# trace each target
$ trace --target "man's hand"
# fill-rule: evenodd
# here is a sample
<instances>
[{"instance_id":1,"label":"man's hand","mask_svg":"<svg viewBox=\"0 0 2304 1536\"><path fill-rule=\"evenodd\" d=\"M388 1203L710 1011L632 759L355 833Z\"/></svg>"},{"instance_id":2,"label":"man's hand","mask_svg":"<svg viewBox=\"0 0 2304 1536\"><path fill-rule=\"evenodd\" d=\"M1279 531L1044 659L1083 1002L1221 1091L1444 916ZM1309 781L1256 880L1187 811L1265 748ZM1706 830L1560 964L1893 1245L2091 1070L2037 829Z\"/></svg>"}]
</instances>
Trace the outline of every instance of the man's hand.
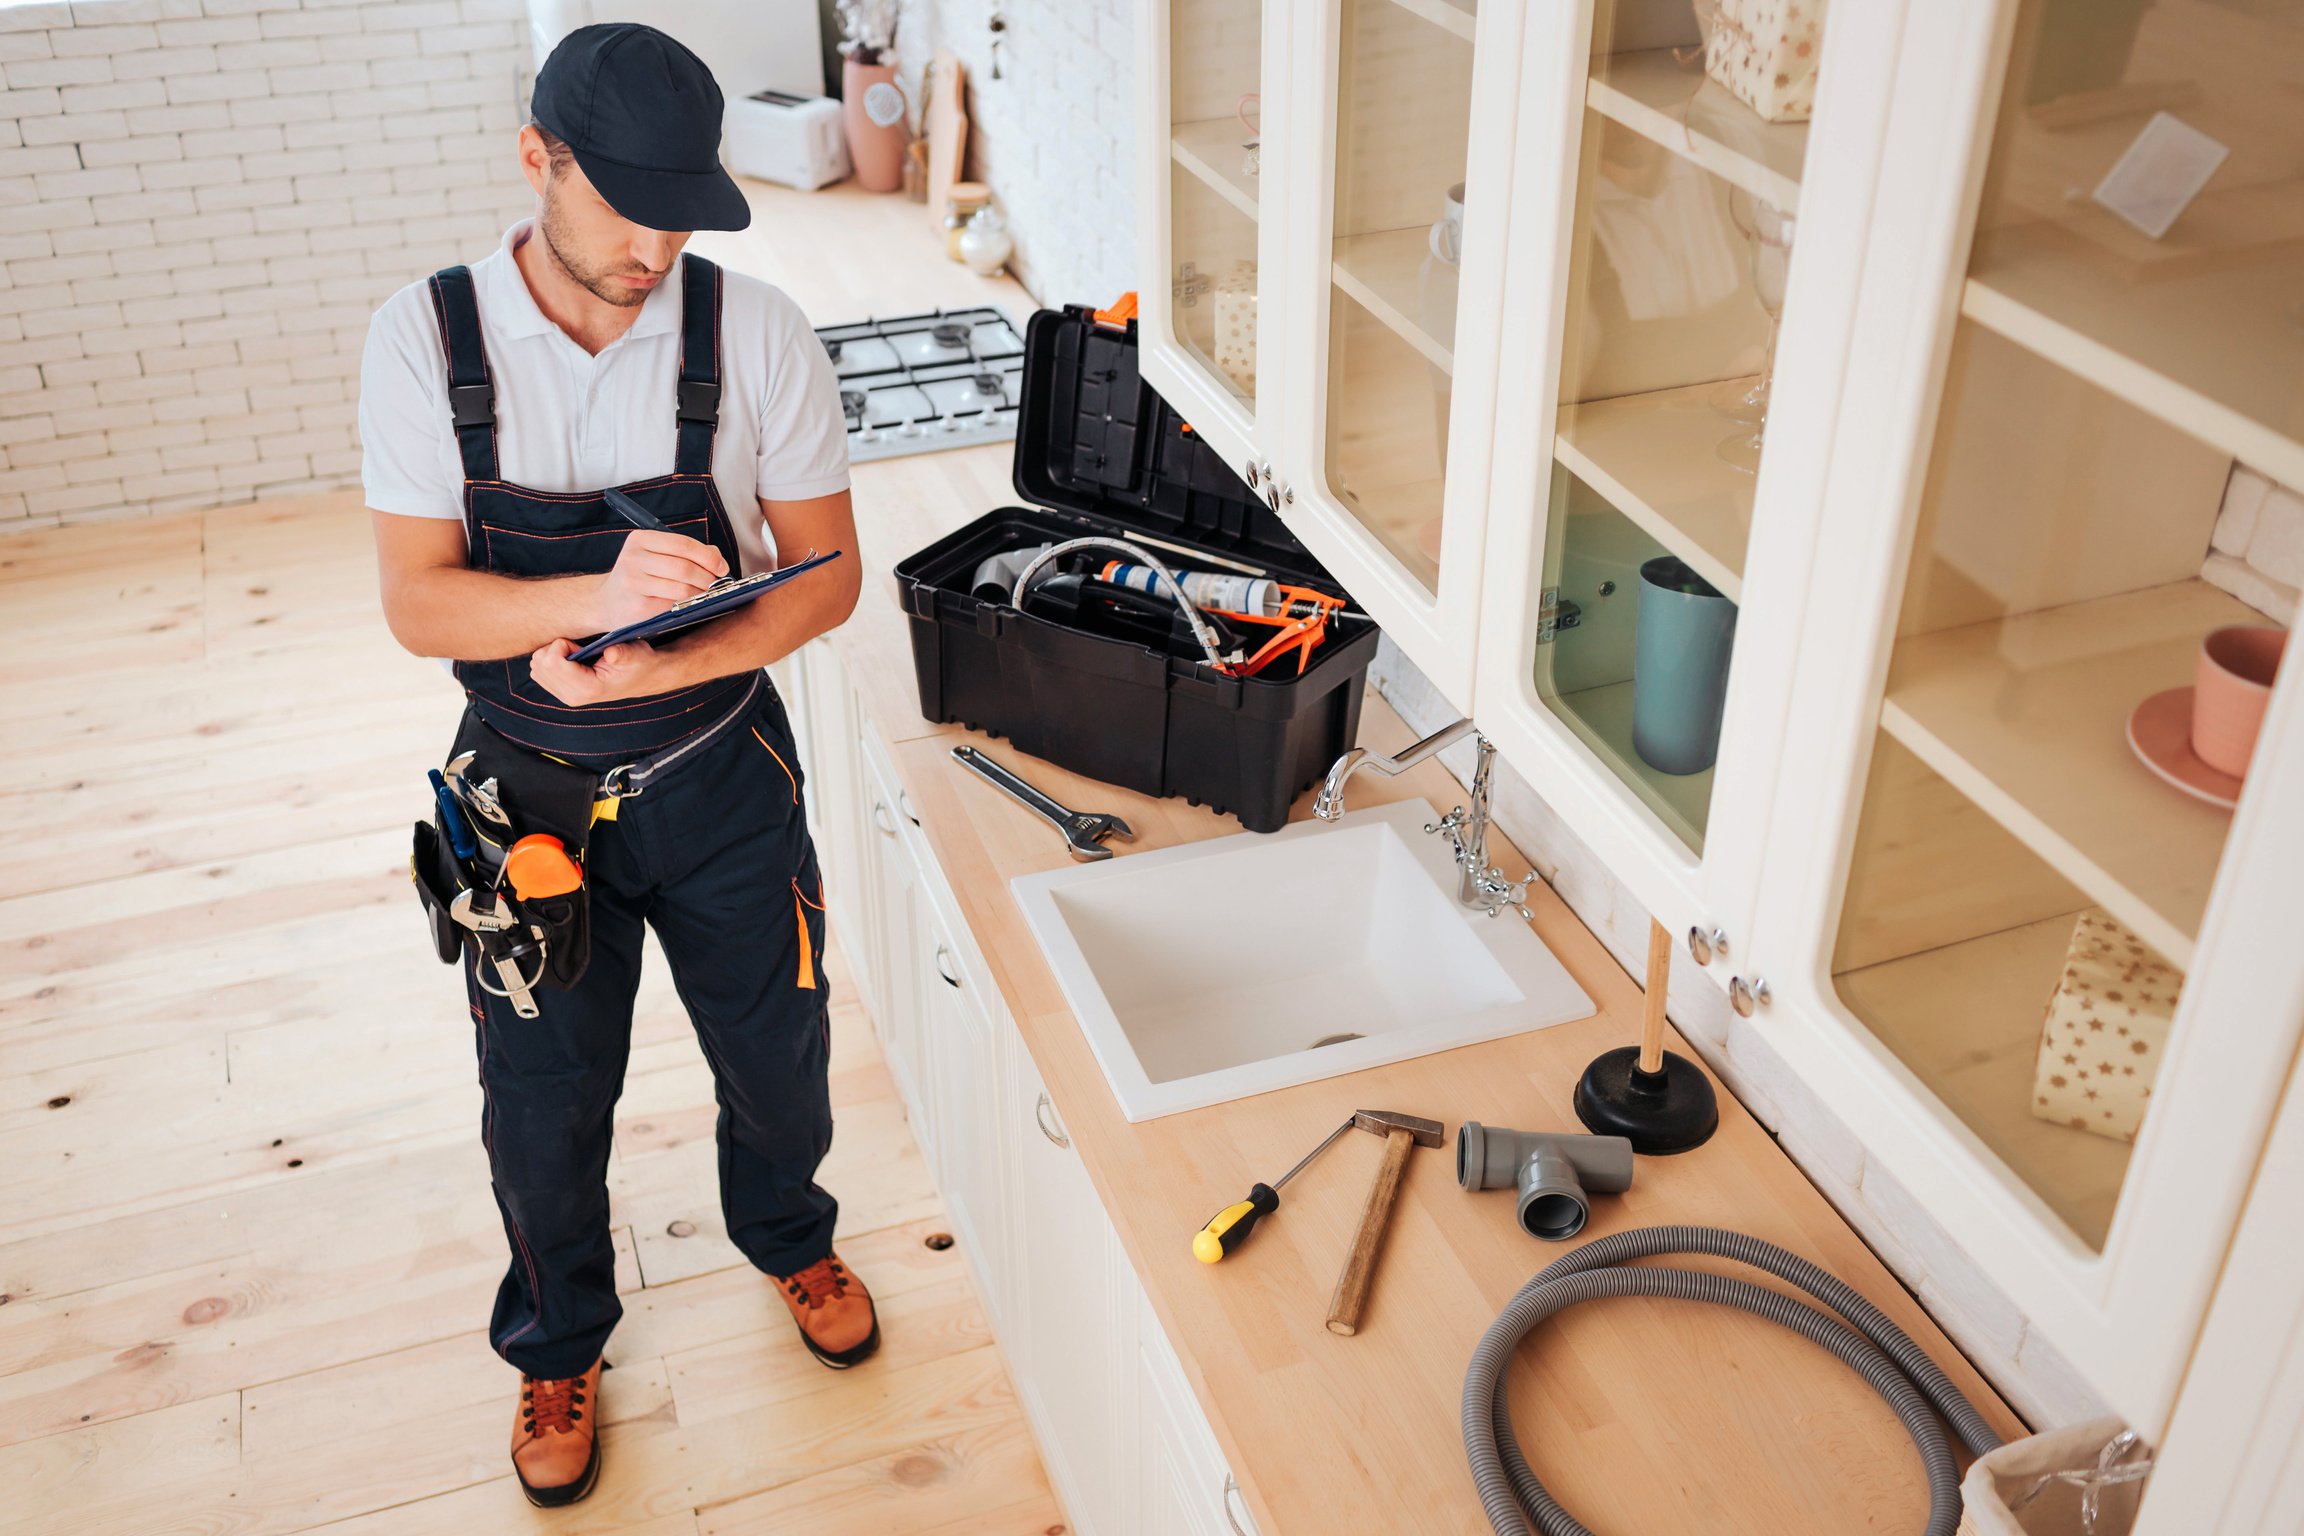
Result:
<instances>
[{"instance_id":1,"label":"man's hand","mask_svg":"<svg viewBox=\"0 0 2304 1536\"><path fill-rule=\"evenodd\" d=\"M604 632L649 618L705 590L729 573L727 562L717 549L707 543L671 532L641 529L627 535L614 566L602 579L595 601L598 629Z\"/></svg>"},{"instance_id":2,"label":"man's hand","mask_svg":"<svg viewBox=\"0 0 2304 1536\"><path fill-rule=\"evenodd\" d=\"M680 677L672 674L665 655L644 640L610 646L591 666L582 665L566 659L580 647L568 639L554 639L530 656L531 676L537 684L566 706L577 707L666 693L681 685Z\"/></svg>"}]
</instances>

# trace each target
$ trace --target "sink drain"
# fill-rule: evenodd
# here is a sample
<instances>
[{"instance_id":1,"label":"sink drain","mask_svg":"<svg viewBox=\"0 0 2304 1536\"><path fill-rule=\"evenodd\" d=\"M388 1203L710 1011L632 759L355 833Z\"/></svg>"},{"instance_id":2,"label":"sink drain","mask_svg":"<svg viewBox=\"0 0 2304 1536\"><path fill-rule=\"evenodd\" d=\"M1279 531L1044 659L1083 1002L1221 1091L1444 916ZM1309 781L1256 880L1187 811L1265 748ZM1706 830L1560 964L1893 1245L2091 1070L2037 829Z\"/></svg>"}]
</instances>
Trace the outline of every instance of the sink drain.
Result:
<instances>
[{"instance_id":1,"label":"sink drain","mask_svg":"<svg viewBox=\"0 0 2304 1536\"><path fill-rule=\"evenodd\" d=\"M1364 1038L1363 1034L1356 1032L1343 1032L1325 1036L1314 1041L1308 1049L1316 1049Z\"/></svg>"}]
</instances>

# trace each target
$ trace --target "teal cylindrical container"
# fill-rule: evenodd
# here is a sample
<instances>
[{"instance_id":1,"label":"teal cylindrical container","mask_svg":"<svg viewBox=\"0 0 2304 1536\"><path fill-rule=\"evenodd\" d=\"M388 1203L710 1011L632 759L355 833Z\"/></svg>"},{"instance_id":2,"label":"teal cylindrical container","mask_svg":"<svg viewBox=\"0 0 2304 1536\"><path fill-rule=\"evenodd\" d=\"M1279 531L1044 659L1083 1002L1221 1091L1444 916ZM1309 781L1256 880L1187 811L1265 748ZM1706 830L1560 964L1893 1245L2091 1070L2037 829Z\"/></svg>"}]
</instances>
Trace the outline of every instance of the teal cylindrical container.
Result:
<instances>
[{"instance_id":1,"label":"teal cylindrical container","mask_svg":"<svg viewBox=\"0 0 2304 1536\"><path fill-rule=\"evenodd\" d=\"M1675 775L1695 774L1711 767L1716 759L1736 620L1736 605L1675 556L1663 555L1642 563L1636 624L1632 743L1640 758L1658 771Z\"/></svg>"}]
</instances>

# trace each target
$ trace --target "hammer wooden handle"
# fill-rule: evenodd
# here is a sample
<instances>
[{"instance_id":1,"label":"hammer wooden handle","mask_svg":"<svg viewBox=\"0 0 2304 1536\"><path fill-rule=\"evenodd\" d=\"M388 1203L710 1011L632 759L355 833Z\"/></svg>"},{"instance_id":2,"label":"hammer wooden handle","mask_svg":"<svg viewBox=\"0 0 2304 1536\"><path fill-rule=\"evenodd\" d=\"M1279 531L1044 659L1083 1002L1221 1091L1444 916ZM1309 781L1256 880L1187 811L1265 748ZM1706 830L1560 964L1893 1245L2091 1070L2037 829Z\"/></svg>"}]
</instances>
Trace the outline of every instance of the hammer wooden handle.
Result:
<instances>
[{"instance_id":1,"label":"hammer wooden handle","mask_svg":"<svg viewBox=\"0 0 2304 1536\"><path fill-rule=\"evenodd\" d=\"M1410 1132L1396 1128L1388 1133L1386 1153L1366 1202L1360 1226L1334 1294L1326 1324L1329 1331L1344 1336L1355 1335L1371 1286L1375 1265L1414 1140Z\"/></svg>"}]
</instances>

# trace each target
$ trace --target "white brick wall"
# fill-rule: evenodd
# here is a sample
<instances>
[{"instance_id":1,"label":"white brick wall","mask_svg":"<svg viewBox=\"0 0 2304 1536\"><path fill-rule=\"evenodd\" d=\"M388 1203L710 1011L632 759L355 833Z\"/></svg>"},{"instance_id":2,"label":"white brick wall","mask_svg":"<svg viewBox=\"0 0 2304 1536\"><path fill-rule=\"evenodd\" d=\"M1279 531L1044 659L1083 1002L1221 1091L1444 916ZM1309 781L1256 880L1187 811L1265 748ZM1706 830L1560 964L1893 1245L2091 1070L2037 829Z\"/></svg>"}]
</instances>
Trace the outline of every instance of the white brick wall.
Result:
<instances>
[{"instance_id":1,"label":"white brick wall","mask_svg":"<svg viewBox=\"0 0 2304 1536\"><path fill-rule=\"evenodd\" d=\"M201 506L357 484L354 391L367 318L390 291L452 260L478 257L531 202L510 153L525 46L525 0L82 0L78 3L0 4L0 527Z\"/></svg>"},{"instance_id":2,"label":"white brick wall","mask_svg":"<svg viewBox=\"0 0 2304 1536\"><path fill-rule=\"evenodd\" d=\"M991 79L989 9L983 0L908 0L897 43L907 86L913 88L932 54L946 48L962 58L969 75L970 174L991 185L1007 216L1017 246L1010 269L1043 304L1106 303L1136 286L1132 25L1127 0L1003 0L1002 79Z\"/></svg>"}]
</instances>

